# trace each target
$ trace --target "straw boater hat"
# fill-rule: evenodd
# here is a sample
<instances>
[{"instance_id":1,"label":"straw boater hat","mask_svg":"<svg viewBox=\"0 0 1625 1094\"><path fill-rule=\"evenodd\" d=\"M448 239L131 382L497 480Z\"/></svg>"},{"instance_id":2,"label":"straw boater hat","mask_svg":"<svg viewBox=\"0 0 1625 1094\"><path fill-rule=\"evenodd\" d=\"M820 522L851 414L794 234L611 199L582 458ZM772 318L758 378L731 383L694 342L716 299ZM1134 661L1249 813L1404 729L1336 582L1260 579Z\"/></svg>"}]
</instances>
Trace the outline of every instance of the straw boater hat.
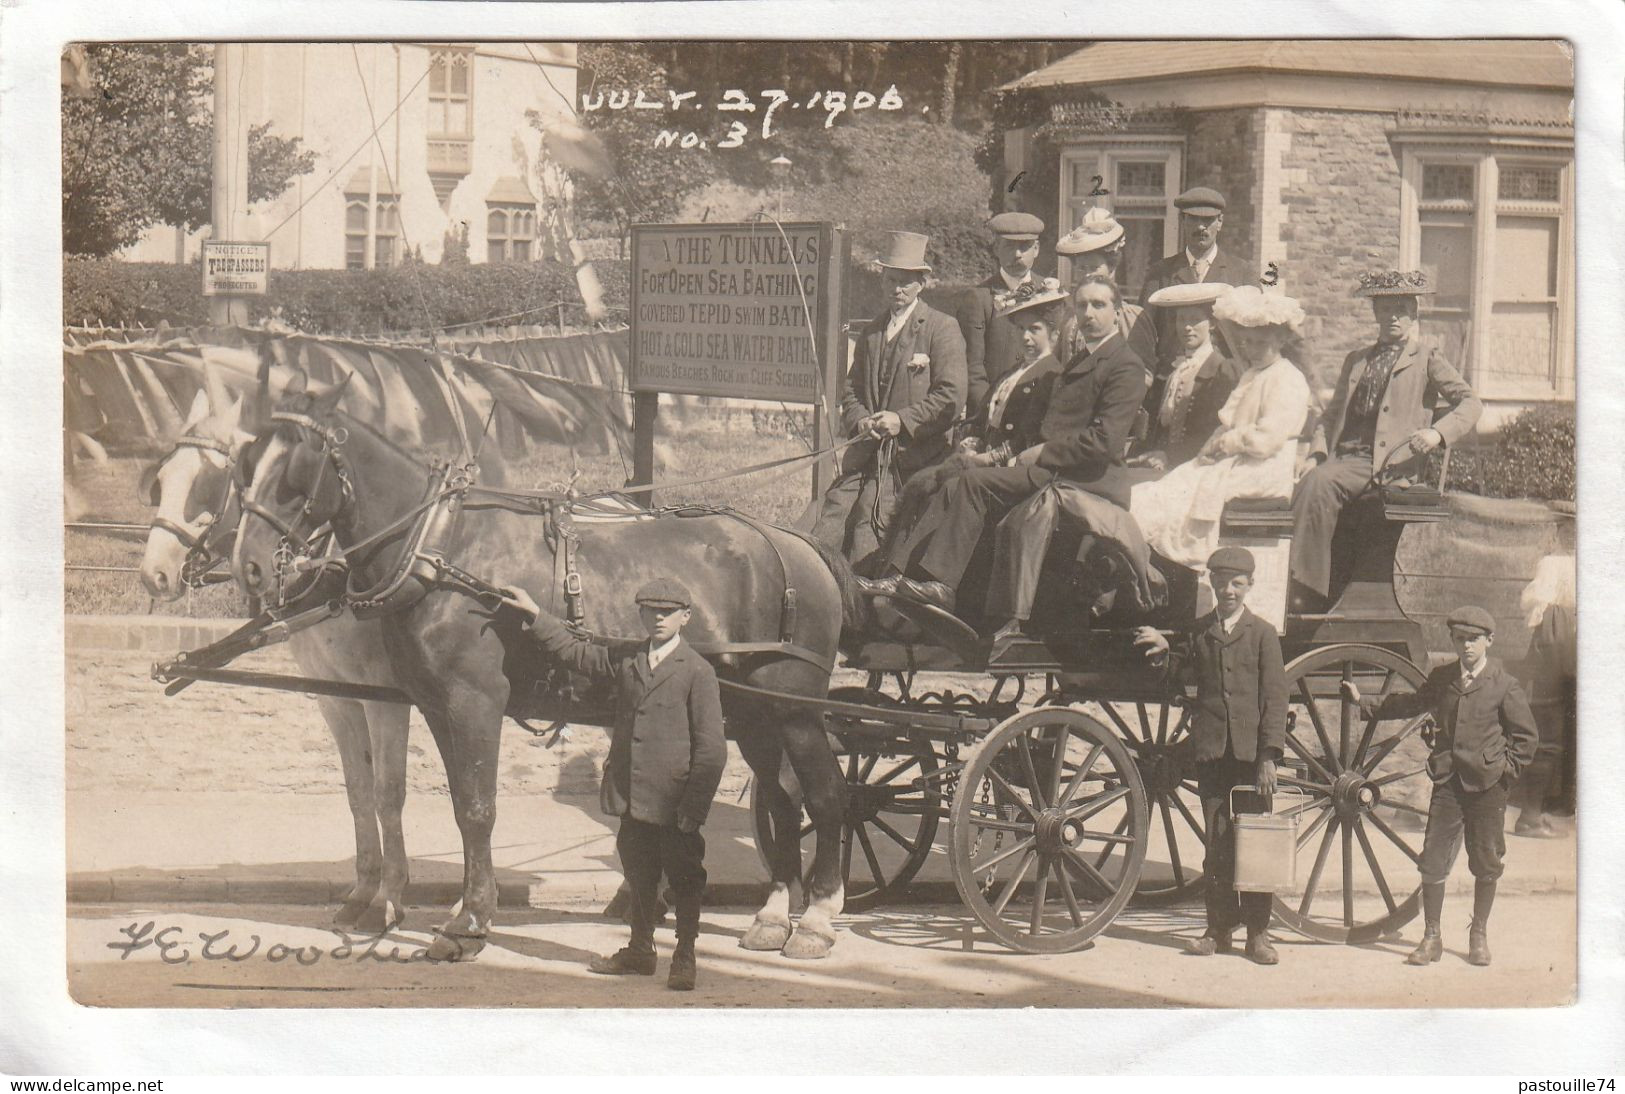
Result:
<instances>
[{"instance_id":1,"label":"straw boater hat","mask_svg":"<svg viewBox=\"0 0 1625 1094\"><path fill-rule=\"evenodd\" d=\"M1169 285L1153 292L1146 302L1149 306L1174 308L1181 307L1211 307L1220 297L1231 290L1232 286L1217 282L1199 282Z\"/></svg>"},{"instance_id":2,"label":"straw boater hat","mask_svg":"<svg viewBox=\"0 0 1625 1094\"><path fill-rule=\"evenodd\" d=\"M994 312L997 317L1014 318L1020 315L1023 321L1031 316L1022 314L1031 312L1035 309L1051 309L1068 299L1068 293L1061 288L1058 279L1045 277L1041 282L1028 282L1017 288L1007 301Z\"/></svg>"},{"instance_id":3,"label":"straw boater hat","mask_svg":"<svg viewBox=\"0 0 1625 1094\"><path fill-rule=\"evenodd\" d=\"M925 260L928 237L922 234L902 231L889 232L887 251L876 259L876 264L882 267L914 272L931 272L931 267Z\"/></svg>"},{"instance_id":4,"label":"straw boater hat","mask_svg":"<svg viewBox=\"0 0 1625 1094\"><path fill-rule=\"evenodd\" d=\"M1079 225L1058 240L1055 251L1058 256L1074 256L1090 252L1111 248L1124 238L1125 229L1107 210L1096 206L1088 209Z\"/></svg>"},{"instance_id":5,"label":"straw boater hat","mask_svg":"<svg viewBox=\"0 0 1625 1094\"><path fill-rule=\"evenodd\" d=\"M1437 291L1430 286L1426 272L1421 270L1406 271L1387 270L1362 273L1354 293L1356 297L1366 298L1382 296L1410 296L1433 295Z\"/></svg>"},{"instance_id":6,"label":"straw boater hat","mask_svg":"<svg viewBox=\"0 0 1625 1094\"><path fill-rule=\"evenodd\" d=\"M1295 333L1305 318L1305 312L1295 299L1275 291L1266 292L1258 286L1249 285L1229 289L1218 297L1213 306L1213 317L1219 321L1241 327L1282 327Z\"/></svg>"}]
</instances>

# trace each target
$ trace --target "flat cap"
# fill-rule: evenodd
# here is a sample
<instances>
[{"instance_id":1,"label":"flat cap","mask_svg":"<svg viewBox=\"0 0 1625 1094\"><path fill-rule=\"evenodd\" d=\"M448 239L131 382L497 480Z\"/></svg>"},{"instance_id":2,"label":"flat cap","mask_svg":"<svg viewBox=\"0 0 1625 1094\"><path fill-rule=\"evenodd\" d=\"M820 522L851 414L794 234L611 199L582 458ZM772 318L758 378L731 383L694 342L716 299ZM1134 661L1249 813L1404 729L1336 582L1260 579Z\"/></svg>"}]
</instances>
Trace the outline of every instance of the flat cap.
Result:
<instances>
[{"instance_id":1,"label":"flat cap","mask_svg":"<svg viewBox=\"0 0 1625 1094\"><path fill-rule=\"evenodd\" d=\"M1183 213L1198 216L1215 216L1223 213L1227 205L1224 196L1217 191L1207 187L1194 187L1183 192L1175 198L1173 205Z\"/></svg>"},{"instance_id":2,"label":"flat cap","mask_svg":"<svg viewBox=\"0 0 1625 1094\"><path fill-rule=\"evenodd\" d=\"M1489 611L1477 605L1465 605L1455 609L1447 615L1446 623L1449 628L1468 630L1492 636L1496 628L1494 618Z\"/></svg>"},{"instance_id":3,"label":"flat cap","mask_svg":"<svg viewBox=\"0 0 1625 1094\"><path fill-rule=\"evenodd\" d=\"M1252 576L1255 570L1255 560L1251 552L1244 548L1232 546L1218 548L1207 560L1207 568L1210 572L1227 571Z\"/></svg>"},{"instance_id":4,"label":"flat cap","mask_svg":"<svg viewBox=\"0 0 1625 1094\"><path fill-rule=\"evenodd\" d=\"M996 235L1018 241L1028 241L1037 239L1044 229L1044 222L1038 217L1028 213L1016 211L1008 211L993 216L988 222L988 228Z\"/></svg>"},{"instance_id":5,"label":"flat cap","mask_svg":"<svg viewBox=\"0 0 1625 1094\"><path fill-rule=\"evenodd\" d=\"M684 585L672 578L662 577L653 580L642 586L635 595L636 604L670 608L689 608L692 603L691 595Z\"/></svg>"}]
</instances>

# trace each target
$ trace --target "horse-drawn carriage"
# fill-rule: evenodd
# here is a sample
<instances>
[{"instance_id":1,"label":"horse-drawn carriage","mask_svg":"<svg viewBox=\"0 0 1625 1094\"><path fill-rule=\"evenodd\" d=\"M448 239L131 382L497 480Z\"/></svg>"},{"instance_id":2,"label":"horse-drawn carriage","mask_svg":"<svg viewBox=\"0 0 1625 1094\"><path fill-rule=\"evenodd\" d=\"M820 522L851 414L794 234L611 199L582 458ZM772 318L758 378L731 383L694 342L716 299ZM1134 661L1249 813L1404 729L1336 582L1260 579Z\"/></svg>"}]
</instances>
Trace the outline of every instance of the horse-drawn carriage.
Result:
<instances>
[{"instance_id":1,"label":"horse-drawn carriage","mask_svg":"<svg viewBox=\"0 0 1625 1094\"><path fill-rule=\"evenodd\" d=\"M1079 600L1067 550L1054 551L1042 638L1016 642L991 659L902 630L880 635L857 628L839 563L801 538L721 508L693 506L662 515L555 493L478 487L467 469L440 462L429 469L323 399L296 395L236 462L235 574L263 595L289 579L324 576L349 592L304 592L220 648L186 655L154 670L165 681L207 679L420 705L440 746L465 842L465 899L441 932L441 957L477 949L495 905L489 858L496 729L504 713L601 722L602 701L520 655L496 605L494 578L529 574L531 587L551 590L559 613L580 617L583 582L594 602L591 630L633 634L616 591L652 565L711 575L700 594L693 645L719 663L730 730L753 769L756 831L774 890L744 943L808 957L827 952L837 911L876 905L905 888L933 856L944 817L948 868L967 909L998 941L1024 952L1065 952L1085 945L1131 903L1175 903L1199 892L1203 833L1186 746L1185 693L1131 648L1129 633L1142 624L1182 630L1197 614L1196 584L1175 574L1159 611ZM1374 490L1344 513L1333 606L1321 613L1284 615L1291 703L1281 786L1300 791L1298 853L1308 865L1297 891L1278 897L1278 918L1306 936L1360 942L1397 930L1420 906L1414 872L1428 792L1417 721L1363 720L1338 689L1347 680L1372 697L1421 684L1426 647L1393 593L1394 554L1404 525L1445 516L1438 489ZM348 607L401 620L384 639L398 687L248 675L220 667L229 656ZM1233 505L1224 518L1231 541L1277 551L1292 523L1284 500ZM792 939L789 918L803 880L801 841L818 843L806 882L809 909ZM828 690L838 644L865 684ZM319 529L330 528L339 547L325 557L315 548ZM192 534L193 554L210 549L209 537Z\"/></svg>"}]
</instances>

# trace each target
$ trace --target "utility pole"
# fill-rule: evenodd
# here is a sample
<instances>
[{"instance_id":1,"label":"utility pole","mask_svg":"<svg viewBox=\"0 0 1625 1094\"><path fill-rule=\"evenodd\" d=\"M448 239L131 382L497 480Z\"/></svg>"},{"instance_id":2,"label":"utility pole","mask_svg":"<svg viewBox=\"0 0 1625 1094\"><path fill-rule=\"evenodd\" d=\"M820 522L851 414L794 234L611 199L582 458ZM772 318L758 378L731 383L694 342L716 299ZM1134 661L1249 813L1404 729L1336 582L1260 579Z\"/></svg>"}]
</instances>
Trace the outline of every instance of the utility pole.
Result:
<instances>
[{"instance_id":1,"label":"utility pole","mask_svg":"<svg viewBox=\"0 0 1625 1094\"><path fill-rule=\"evenodd\" d=\"M241 127L241 111L237 85L243 60L241 44L221 43L214 47L214 100L212 134L212 168L211 235L217 241L239 241L239 218L247 208L247 159L246 136ZM209 297L211 325L220 326L246 326L248 319L247 301L240 296L217 295Z\"/></svg>"}]
</instances>

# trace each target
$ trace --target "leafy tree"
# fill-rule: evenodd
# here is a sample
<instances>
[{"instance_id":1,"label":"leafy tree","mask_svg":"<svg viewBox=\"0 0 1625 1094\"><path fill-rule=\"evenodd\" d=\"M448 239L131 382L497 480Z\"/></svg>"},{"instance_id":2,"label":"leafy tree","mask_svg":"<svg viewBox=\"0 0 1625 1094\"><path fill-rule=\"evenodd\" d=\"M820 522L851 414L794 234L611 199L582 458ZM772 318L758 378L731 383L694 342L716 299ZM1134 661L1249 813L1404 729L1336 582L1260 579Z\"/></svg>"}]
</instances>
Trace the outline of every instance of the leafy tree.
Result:
<instances>
[{"instance_id":1,"label":"leafy tree","mask_svg":"<svg viewBox=\"0 0 1625 1094\"><path fill-rule=\"evenodd\" d=\"M85 46L94 93L85 97L64 96L62 107L62 201L64 248L69 254L107 255L137 241L145 229L160 222L194 229L210 221L212 165L212 56L207 47L156 43L122 45L102 44ZM299 139L274 136L268 122L248 130L248 201L263 201L281 194L295 177L314 170L315 153L303 150Z\"/></svg>"}]
</instances>

